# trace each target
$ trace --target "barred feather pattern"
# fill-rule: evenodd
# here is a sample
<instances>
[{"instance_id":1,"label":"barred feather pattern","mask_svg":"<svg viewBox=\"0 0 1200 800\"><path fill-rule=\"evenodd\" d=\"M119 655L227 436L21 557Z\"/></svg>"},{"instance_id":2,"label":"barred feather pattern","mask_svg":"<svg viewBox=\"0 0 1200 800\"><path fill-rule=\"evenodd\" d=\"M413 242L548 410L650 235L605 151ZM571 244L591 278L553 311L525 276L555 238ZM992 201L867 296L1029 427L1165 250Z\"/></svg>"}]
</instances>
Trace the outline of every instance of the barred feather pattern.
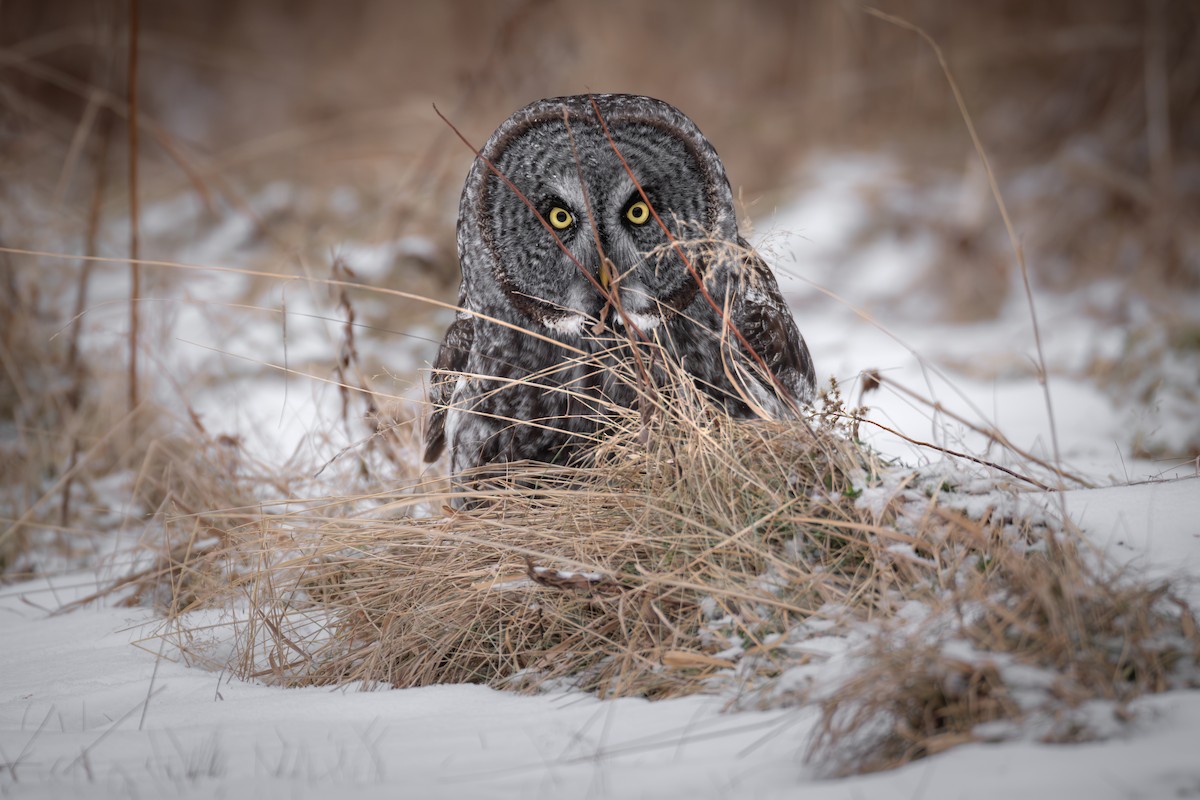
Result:
<instances>
[{"instance_id":1,"label":"barred feather pattern","mask_svg":"<svg viewBox=\"0 0 1200 800\"><path fill-rule=\"evenodd\" d=\"M690 119L666 102L635 95L585 95L540 100L514 113L491 135L469 172L461 199L456 239L462 276L458 314L448 329L433 366L425 458L433 462L448 448L452 475L516 461L567 463L601 435L614 407L629 407L637 401L638 367L633 348L646 341L683 368L703 391L733 416L790 415L813 396L814 370L809 352L769 267L739 234L731 189L718 153ZM559 230L544 223L556 208L565 211L571 221ZM597 287L610 278L621 313ZM644 198L658 218L630 210Z\"/></svg>"}]
</instances>

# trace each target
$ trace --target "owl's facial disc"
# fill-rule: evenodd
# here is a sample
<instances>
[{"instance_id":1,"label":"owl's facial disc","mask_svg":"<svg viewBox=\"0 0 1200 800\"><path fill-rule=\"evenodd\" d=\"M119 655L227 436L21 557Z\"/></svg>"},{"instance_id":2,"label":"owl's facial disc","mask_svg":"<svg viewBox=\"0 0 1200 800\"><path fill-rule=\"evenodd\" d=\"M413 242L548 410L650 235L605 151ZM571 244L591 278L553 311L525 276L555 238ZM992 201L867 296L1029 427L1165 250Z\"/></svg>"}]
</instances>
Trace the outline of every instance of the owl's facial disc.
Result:
<instances>
[{"instance_id":1,"label":"owl's facial disc","mask_svg":"<svg viewBox=\"0 0 1200 800\"><path fill-rule=\"evenodd\" d=\"M610 181L615 188L605 192L605 182L590 174L590 187L579 183L579 174L552 178L553 192L539 203L539 214L549 227L563 257L561 268L571 275L571 265L578 279L566 298L538 298L558 305L557 314L548 315L542 322L558 332L578 332L588 318L594 322L601 313L609 315L613 323L624 324L622 316L610 301L613 292L617 292L624 317L645 332L663 321L662 290L671 288L661 257L668 240L647 199L660 193L653 187L640 187L623 171ZM684 273L675 268L675 278Z\"/></svg>"},{"instance_id":2,"label":"owl's facial disc","mask_svg":"<svg viewBox=\"0 0 1200 800\"><path fill-rule=\"evenodd\" d=\"M602 289L619 291L622 308L643 331L690 304L697 290L694 278L669 238L680 241L717 235L719 209L713 175L696 144L654 120L607 116L608 134L587 107L571 115L569 130L559 108L501 136L490 158L525 200L492 173L485 173L479 198L480 216L494 279L510 303L534 321L560 333L580 333L588 321L613 312Z\"/></svg>"}]
</instances>

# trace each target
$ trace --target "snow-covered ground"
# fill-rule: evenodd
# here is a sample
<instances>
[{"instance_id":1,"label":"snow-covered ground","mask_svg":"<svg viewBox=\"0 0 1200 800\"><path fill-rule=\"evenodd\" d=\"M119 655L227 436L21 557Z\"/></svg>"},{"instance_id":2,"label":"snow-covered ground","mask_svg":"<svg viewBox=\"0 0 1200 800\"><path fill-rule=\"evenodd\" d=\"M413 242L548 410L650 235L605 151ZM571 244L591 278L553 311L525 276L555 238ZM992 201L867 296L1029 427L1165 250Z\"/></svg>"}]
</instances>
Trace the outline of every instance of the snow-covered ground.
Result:
<instances>
[{"instance_id":1,"label":"snow-covered ground","mask_svg":"<svg viewBox=\"0 0 1200 800\"><path fill-rule=\"evenodd\" d=\"M1138 720L1105 742L1048 746L1029 741L968 745L895 771L827 781L802 759L816 714L803 711L721 713L721 700L701 697L655 702L628 699L606 702L573 693L526 697L470 685L377 691L267 688L165 661L129 644L154 623L146 612L91 608L52 618L19 598L50 602L47 586L26 586L5 593L0 615L5 647L0 655L0 793L17 797L135 797L324 798L349 792L356 797L621 797L997 798L1161 798L1193 796L1200 788L1200 763L1195 749L1200 725L1200 690L1147 697L1134 705Z\"/></svg>"},{"instance_id":2,"label":"snow-covered ground","mask_svg":"<svg viewBox=\"0 0 1200 800\"><path fill-rule=\"evenodd\" d=\"M572 693L525 697L469 685L376 691L269 688L159 658L152 613L97 604L59 615L52 611L96 588L94 572L76 572L0 590L0 795L27 797L320 797L349 792L358 797L789 797L836 798L1187 797L1200 795L1200 691L1176 691L1136 701L1131 724L1116 725L1110 708L1096 707L1107 740L1054 746L1029 739L963 746L892 772L832 780L803 758L817 717L812 709L724 713L725 698L602 701ZM886 376L884 389L865 396L873 418L914 438L1007 464L1020 462L977 432L887 388L891 380L929 397L980 427L996 426L1018 446L1049 462L1055 460L1027 308L1019 290L995 320L967 325L931 323L919 313L920 298L907 293L932 245L918 236L879 247L846 248L870 214L856 187L880 169L849 161L819 174L820 189L768 220L758 231L817 361L820 377L836 376L852 402L858 402L857 375L871 368ZM264 362L317 373L334 358L340 327L324 290L287 289L287 340L276 314L231 307L245 294L245 276L208 274L191 279L186 298L172 298L160 318L163 363L213 432L236 433L267 460L309 448L309 462L319 465L355 438L337 427L337 388L264 369ZM1068 491L1067 507L1094 543L1122 563L1194 581L1188 596L1200 607L1200 480L1196 463L1140 461L1129 456L1130 427L1196 425L1169 407L1156 417L1117 406L1088 380L1082 367L1098 355L1120 354L1121 335L1081 311L1111 298L1113 287L1098 284L1084 296L1038 297L1060 452L1069 468L1102 488ZM396 394L419 390L411 369L431 357L438 326L419 321L397 335L359 332L360 351L398 376ZM232 225L195 244L197 261L236 265L242 229ZM936 462L945 457L864 425L872 444L911 463ZM375 261L393 259L399 244L381 250L348 244L343 256L363 279L383 274Z\"/></svg>"}]
</instances>

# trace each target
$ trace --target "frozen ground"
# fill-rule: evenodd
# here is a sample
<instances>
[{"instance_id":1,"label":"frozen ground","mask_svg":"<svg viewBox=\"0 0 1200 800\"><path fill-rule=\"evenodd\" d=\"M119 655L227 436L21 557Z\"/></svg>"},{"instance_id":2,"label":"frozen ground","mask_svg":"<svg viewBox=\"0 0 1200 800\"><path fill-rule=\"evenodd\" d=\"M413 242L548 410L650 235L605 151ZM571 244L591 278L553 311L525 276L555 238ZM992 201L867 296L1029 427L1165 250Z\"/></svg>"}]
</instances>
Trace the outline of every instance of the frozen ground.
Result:
<instances>
[{"instance_id":1,"label":"frozen ground","mask_svg":"<svg viewBox=\"0 0 1200 800\"><path fill-rule=\"evenodd\" d=\"M271 689L163 661L155 672L155 656L129 645L148 621L146 613L92 608L52 618L7 591L0 612L5 647L0 657L0 793L16 797L187 797L320 798L350 792L357 797L636 797L989 798L1161 798L1194 796L1200 789L1200 766L1195 745L1200 727L1200 690L1153 696L1136 703L1137 720L1105 742L1074 745L1043 745L1028 741L966 746L895 771L839 780L823 780L801 759L815 715L801 711L722 713L715 699L598 701L578 695L519 696L474 686L447 686L374 692ZM52 597L43 586L23 586L21 593L38 602Z\"/></svg>"},{"instance_id":2,"label":"frozen ground","mask_svg":"<svg viewBox=\"0 0 1200 800\"><path fill-rule=\"evenodd\" d=\"M98 606L55 616L53 610L96 587L94 573L79 572L0 591L0 795L27 797L322 797L351 791L355 797L628 797L997 798L1026 797L1155 798L1200 796L1200 691L1175 691L1136 702L1132 724L1116 725L1110 708L1097 706L1098 727L1113 732L1104 742L1047 746L1031 739L964 746L896 771L838 780L821 779L821 766L802 759L816 716L811 710L722 714L721 699L601 702L574 693L524 697L467 685L383 691L274 689L158 659L155 645L132 646L155 631L148 611ZM823 377L835 375L855 402L857 374L872 368L979 424L995 424L1019 446L1052 461L1046 406L1033 369L1033 339L1021 294L992 322L961 326L928 323L901 290L912 282L929 247L919 237L846 255L845 245L867 213L855 190L863 169L851 162L821 177L822 193L783 211L761 229ZM1081 312L1112 289L1097 285L1087 297L1038 298L1062 454L1069 466L1104 488L1069 491L1066 504L1093 541L1114 557L1160 574L1200 578L1200 486L1194 463L1135 461L1127 453L1132 412L1117 407L1081 375L1081 366L1098 352L1119 351L1119 336ZM278 318L228 306L244 293L243 278L210 276L190 284L188 299L161 316L165 363L214 431L238 433L268 458L302 451L317 464L355 438L336 427L338 392L294 374L288 381L261 366L286 359ZM976 432L886 389L867 396L874 418L911 436L1011 464L1013 459ZM392 338L360 332L363 353L398 374L396 394L415 390L411 367L431 356L434 331L422 322ZM335 352L340 323L298 316L288 327L287 364L316 374ZM233 226L200 243L195 258L211 263L238 264L240 228ZM937 461L943 456L864 427L876 446L911 463ZM318 292L296 288L287 295L289 313L330 316L331 304ZM349 248L344 256L368 278L381 251ZM1196 423L1164 410L1150 424L1163 428ZM839 295L847 306L814 289L814 283ZM887 332L864 320L855 308L866 310ZM334 435L313 437L327 422Z\"/></svg>"}]
</instances>

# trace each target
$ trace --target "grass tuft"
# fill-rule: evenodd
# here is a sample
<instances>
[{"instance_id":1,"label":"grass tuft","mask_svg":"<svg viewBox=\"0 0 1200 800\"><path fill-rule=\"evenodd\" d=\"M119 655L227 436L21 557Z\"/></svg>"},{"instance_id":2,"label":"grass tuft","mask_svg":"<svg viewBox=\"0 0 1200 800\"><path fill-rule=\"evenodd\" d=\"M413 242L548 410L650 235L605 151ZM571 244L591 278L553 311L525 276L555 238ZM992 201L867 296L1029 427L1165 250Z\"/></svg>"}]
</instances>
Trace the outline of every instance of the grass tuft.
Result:
<instances>
[{"instance_id":1,"label":"grass tuft","mask_svg":"<svg viewBox=\"0 0 1200 800\"><path fill-rule=\"evenodd\" d=\"M817 704L822 717L808 754L832 774L884 768L994 735L994 724L1038 723L1049 740L1088 736L1072 711L1097 699L1123 710L1134 697L1195 681L1200 645L1192 612L1171 585L1121 573L1083 545L1078 534L991 481L983 515L962 474L922 471L888 462L854 439L856 419L832 384L805 420L734 420L709 403L668 364L651 413L613 410L608 434L583 462L566 466L517 464L465 488L468 510L452 510L444 481L415 480L406 491L228 512L217 535L204 541L196 514L177 518L195 526L170 555L171 566L141 577L171 590L158 593L168 617L164 632L188 659L282 686L343 685L408 687L460 681L526 691L571 687L609 696L669 697L712 691L768 706ZM832 673L798 691L792 678L824 660ZM842 656L814 656L810 639L843 638Z\"/></svg>"}]
</instances>

